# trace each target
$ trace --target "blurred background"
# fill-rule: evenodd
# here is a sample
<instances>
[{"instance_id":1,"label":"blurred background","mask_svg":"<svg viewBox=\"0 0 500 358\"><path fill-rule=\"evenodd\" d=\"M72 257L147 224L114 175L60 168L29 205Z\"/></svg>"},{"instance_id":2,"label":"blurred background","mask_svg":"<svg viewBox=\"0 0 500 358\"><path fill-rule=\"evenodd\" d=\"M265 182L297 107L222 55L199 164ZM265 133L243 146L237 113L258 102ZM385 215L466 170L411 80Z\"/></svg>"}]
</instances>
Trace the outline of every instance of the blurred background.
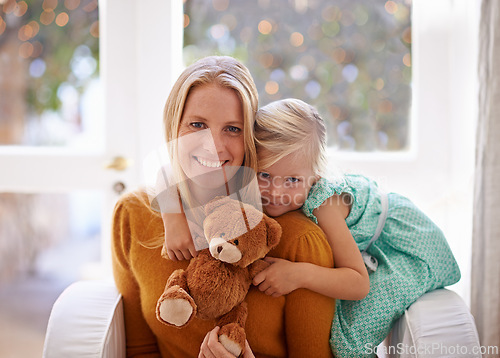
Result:
<instances>
[{"instance_id":1,"label":"blurred background","mask_svg":"<svg viewBox=\"0 0 500 358\"><path fill-rule=\"evenodd\" d=\"M468 301L470 247L471 195L474 139L475 81L474 62L477 7L462 1L443 0L438 4L420 0L256 0L203 0L145 1L49 0L0 0L0 357L40 357L50 307L64 288L76 280L109 277L109 226L113 204L119 195L147 182L140 161L162 142L161 127L162 107L172 83L183 67L206 55L220 54L236 57L248 66L257 84L261 106L280 98L296 97L315 105L327 122L331 158L346 170L359 171L376 177L383 187L408 195L445 229L465 277L455 289ZM452 89L468 85L465 94ZM456 225L458 214L462 225Z\"/></svg>"}]
</instances>

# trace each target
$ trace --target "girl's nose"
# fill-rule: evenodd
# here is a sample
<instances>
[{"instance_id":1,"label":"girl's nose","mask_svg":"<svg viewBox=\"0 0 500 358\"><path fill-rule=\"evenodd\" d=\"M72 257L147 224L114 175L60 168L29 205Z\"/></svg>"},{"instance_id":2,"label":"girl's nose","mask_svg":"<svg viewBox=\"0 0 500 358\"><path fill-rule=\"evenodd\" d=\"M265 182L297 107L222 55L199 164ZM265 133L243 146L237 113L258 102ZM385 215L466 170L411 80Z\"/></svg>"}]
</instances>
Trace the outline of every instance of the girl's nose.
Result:
<instances>
[{"instance_id":1,"label":"girl's nose","mask_svg":"<svg viewBox=\"0 0 500 358\"><path fill-rule=\"evenodd\" d=\"M281 195L281 187L278 185L272 185L272 187L270 189L270 193L273 198L280 197Z\"/></svg>"}]
</instances>

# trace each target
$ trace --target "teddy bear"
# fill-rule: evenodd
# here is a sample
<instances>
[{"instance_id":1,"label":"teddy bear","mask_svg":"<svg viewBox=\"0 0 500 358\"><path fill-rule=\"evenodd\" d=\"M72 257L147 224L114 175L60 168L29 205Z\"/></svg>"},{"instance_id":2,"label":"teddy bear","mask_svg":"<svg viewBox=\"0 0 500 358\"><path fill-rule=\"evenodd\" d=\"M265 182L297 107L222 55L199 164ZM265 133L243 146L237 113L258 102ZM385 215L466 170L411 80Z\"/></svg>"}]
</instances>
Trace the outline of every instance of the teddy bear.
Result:
<instances>
[{"instance_id":1,"label":"teddy bear","mask_svg":"<svg viewBox=\"0 0 500 358\"><path fill-rule=\"evenodd\" d=\"M192 258L186 270L179 269L173 272L168 279L163 293L157 302L156 315L160 322L180 328L186 326L194 316L207 320L216 320L216 324L221 327L219 331L219 340L229 352L237 356L244 352L246 335L244 330L247 314L245 298L254 277L270 264L261 259L272 249L278 245L282 231L281 226L274 220L252 206L230 197L218 197L208 203L205 207L206 216L203 222L203 229L209 247L200 251L196 257Z\"/></svg>"}]
</instances>

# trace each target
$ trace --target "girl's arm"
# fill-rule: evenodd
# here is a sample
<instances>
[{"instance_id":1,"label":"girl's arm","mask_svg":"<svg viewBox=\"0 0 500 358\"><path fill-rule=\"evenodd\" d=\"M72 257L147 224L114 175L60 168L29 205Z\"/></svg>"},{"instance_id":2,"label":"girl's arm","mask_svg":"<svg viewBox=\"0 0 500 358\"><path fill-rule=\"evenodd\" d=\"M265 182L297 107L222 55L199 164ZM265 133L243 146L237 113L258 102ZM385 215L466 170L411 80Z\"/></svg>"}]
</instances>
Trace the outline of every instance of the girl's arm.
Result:
<instances>
[{"instance_id":1,"label":"girl's arm","mask_svg":"<svg viewBox=\"0 0 500 358\"><path fill-rule=\"evenodd\" d=\"M305 287L328 296L340 299L351 300L359 300L364 298L369 292L369 279L367 271L359 249L346 224L345 220L349 214L350 210L350 205L346 203L342 196L334 195L326 200L321 206L314 210L313 214L317 217L319 225L326 235L328 241L332 249L335 268L328 271L320 270L310 267L305 268L304 280ZM308 279L311 275L318 278L314 280Z\"/></svg>"},{"instance_id":2,"label":"girl's arm","mask_svg":"<svg viewBox=\"0 0 500 358\"><path fill-rule=\"evenodd\" d=\"M158 172L155 188L157 195L154 201L156 210L160 211L164 226L165 234L164 246L162 252L163 256L167 255L172 261L184 260L188 260L198 255L193 242L193 237L200 233L192 233L189 226L183 210L182 205L176 185L172 184L175 181L172 179L173 173L172 169L170 165L163 165Z\"/></svg>"},{"instance_id":3,"label":"girl's arm","mask_svg":"<svg viewBox=\"0 0 500 358\"><path fill-rule=\"evenodd\" d=\"M162 211L161 216L163 221L165 232L165 242L164 249L169 258L174 261L181 260L187 260L197 256L197 251L194 244L193 236L203 234L199 232L191 233L191 231L184 213L163 213Z\"/></svg>"},{"instance_id":4,"label":"girl's arm","mask_svg":"<svg viewBox=\"0 0 500 358\"><path fill-rule=\"evenodd\" d=\"M266 258L272 265L257 275L254 280L254 285L259 285L259 289L267 294L274 296L280 296L288 293L298 288L305 288L332 298L348 300L361 300L369 293L369 282L368 273L366 269L359 250L344 220L349 213L350 208L337 196L332 196L313 212L318 220L319 225L324 232L332 249L335 268L327 268L308 263L298 262L291 262L286 260L271 258Z\"/></svg>"}]
</instances>

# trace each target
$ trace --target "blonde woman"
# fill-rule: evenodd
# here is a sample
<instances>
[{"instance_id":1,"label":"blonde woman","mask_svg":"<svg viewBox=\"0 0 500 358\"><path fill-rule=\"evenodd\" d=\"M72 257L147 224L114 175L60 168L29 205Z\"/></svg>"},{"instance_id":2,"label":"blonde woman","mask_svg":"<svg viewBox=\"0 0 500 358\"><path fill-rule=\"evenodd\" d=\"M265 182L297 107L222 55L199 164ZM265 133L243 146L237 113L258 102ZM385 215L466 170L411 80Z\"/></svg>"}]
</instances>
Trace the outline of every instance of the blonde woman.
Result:
<instances>
[{"instance_id":1,"label":"blonde woman","mask_svg":"<svg viewBox=\"0 0 500 358\"><path fill-rule=\"evenodd\" d=\"M326 144L326 131L325 124L315 108L297 99L286 99L269 104L258 111L256 119L256 136L259 167L258 175L264 210L268 215L277 217L299 209L322 228L332 249L335 267L327 268L308 263L289 261L277 258L266 259L271 265L255 277L254 282L266 294L276 297L305 288L336 299L336 310L331 333L331 346L335 357L374 357L375 348L389 333L392 323L401 316L406 308L425 292L457 282L460 278L459 268L441 230L408 199L395 193L384 194L373 180L361 175L347 174L333 177L333 181L327 179Z\"/></svg>"},{"instance_id":2,"label":"blonde woman","mask_svg":"<svg viewBox=\"0 0 500 358\"><path fill-rule=\"evenodd\" d=\"M215 322L196 319L181 329L164 325L156 318L155 307L170 274L176 269L188 267L188 258L195 256L197 248L193 240L197 233L195 228L201 224L197 209L216 195L242 191L248 180L248 173L257 169L253 127L258 104L255 85L247 68L234 58L213 56L199 60L184 71L175 84L166 102L164 120L173 174L169 176L176 189L161 199L157 205L163 213L152 207L146 191L137 191L123 196L115 207L113 227L113 267L116 284L123 296L126 330L127 356L170 357L231 357L217 341ZM333 318L334 303L331 298L306 290L296 290L289 295L276 298L263 294L254 286L247 295L248 313L246 328L248 344L244 356L303 357L331 357L331 351L328 342L330 325ZM333 267L332 257L327 240L319 228L300 213L290 213L277 219L283 229L282 241L269 255L291 261L305 261L327 267ZM160 252L165 245L165 256ZM185 218L189 210L191 218Z\"/></svg>"}]
</instances>

